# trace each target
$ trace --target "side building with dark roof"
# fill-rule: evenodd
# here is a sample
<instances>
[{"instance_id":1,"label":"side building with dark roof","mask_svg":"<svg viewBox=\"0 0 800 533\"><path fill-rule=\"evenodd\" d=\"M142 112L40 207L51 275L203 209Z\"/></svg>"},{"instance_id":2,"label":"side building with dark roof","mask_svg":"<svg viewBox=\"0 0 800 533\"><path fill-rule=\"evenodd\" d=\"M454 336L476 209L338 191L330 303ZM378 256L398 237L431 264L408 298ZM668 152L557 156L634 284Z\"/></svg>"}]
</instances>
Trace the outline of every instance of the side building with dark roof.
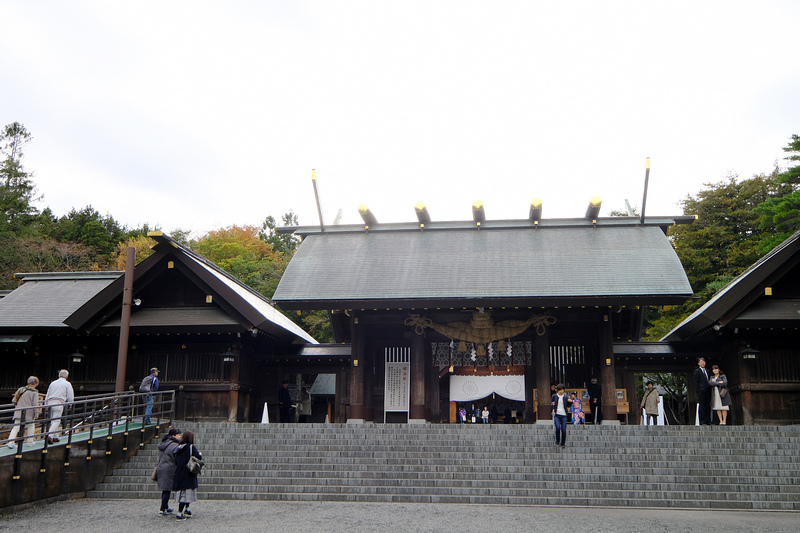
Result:
<instances>
[{"instance_id":1,"label":"side building with dark roof","mask_svg":"<svg viewBox=\"0 0 800 533\"><path fill-rule=\"evenodd\" d=\"M675 351L705 356L708 368L715 363L728 379L732 402L731 415L734 423L749 425L765 425L800 423L800 344L797 339L800 326L800 231L782 243L715 294L710 300L661 339Z\"/></svg>"},{"instance_id":2,"label":"side building with dark roof","mask_svg":"<svg viewBox=\"0 0 800 533\"><path fill-rule=\"evenodd\" d=\"M271 408L271 421L277 416L277 392L283 379L298 375L333 374L347 371L346 358L314 339L274 307L271 302L207 260L157 231L150 235L157 241L153 254L134 267L133 299L125 387L134 391L152 366L160 369L161 390L177 390L177 417L238 421L261 421L265 403ZM77 395L114 392L119 340L124 276L122 272L19 273L20 286L0 299L0 354L4 369L0 376L0 393L7 397L33 374L46 384L63 368L68 369Z\"/></svg>"}]
</instances>

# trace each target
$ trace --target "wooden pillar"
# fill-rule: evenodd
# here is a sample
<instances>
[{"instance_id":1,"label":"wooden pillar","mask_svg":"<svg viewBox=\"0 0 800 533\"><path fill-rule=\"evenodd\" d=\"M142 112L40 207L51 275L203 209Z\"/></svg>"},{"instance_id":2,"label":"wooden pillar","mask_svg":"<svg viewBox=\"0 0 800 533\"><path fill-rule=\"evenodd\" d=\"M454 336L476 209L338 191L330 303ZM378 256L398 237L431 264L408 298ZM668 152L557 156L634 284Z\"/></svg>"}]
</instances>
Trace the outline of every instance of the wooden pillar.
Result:
<instances>
[{"instance_id":1,"label":"wooden pillar","mask_svg":"<svg viewBox=\"0 0 800 533\"><path fill-rule=\"evenodd\" d=\"M126 265L124 277L123 300L122 307L118 354L115 387L115 392L123 392L125 388L125 384L126 372L128 364L128 350L131 310L132 302L135 256L135 247L128 247L126 253Z\"/></svg>"},{"instance_id":2,"label":"wooden pillar","mask_svg":"<svg viewBox=\"0 0 800 533\"><path fill-rule=\"evenodd\" d=\"M351 374L347 369L343 368L337 372L336 377L335 394L333 410L333 418L330 419L331 422L340 423L346 422L347 418L347 409L346 407L349 403L349 398L351 379Z\"/></svg>"},{"instance_id":3,"label":"wooden pillar","mask_svg":"<svg viewBox=\"0 0 800 533\"><path fill-rule=\"evenodd\" d=\"M364 390L364 374L363 370L364 354L364 336L363 327L359 322L359 315L353 311L352 322L351 364L350 401L350 410L347 423L363 423L365 419Z\"/></svg>"},{"instance_id":4,"label":"wooden pillar","mask_svg":"<svg viewBox=\"0 0 800 533\"><path fill-rule=\"evenodd\" d=\"M751 384L756 381L755 377L756 373L755 371L756 359L750 359L746 360L738 355L737 360L739 366L739 370L741 393L740 393L742 412L741 419L743 425L753 425L754 418L753 413L754 409L753 402L753 394L751 390ZM694 384L690 374L688 381ZM731 413L729 413L728 423L730 423Z\"/></svg>"},{"instance_id":5,"label":"wooden pillar","mask_svg":"<svg viewBox=\"0 0 800 533\"><path fill-rule=\"evenodd\" d=\"M237 352L232 362L222 362L223 367L221 371L224 377L224 365L231 365L230 374L231 383L230 388L229 407L228 422L238 422L238 416L240 380L241 355L238 349Z\"/></svg>"},{"instance_id":6,"label":"wooden pillar","mask_svg":"<svg viewBox=\"0 0 800 533\"><path fill-rule=\"evenodd\" d=\"M235 384L230 385L229 407L228 422L237 422L238 403L239 395L239 386Z\"/></svg>"},{"instance_id":7,"label":"wooden pillar","mask_svg":"<svg viewBox=\"0 0 800 533\"><path fill-rule=\"evenodd\" d=\"M363 378L364 410L364 420L372 422L374 418L373 391L375 386L374 371L376 353L372 346L368 346L365 341L361 344L365 347L361 350L363 355L359 359L359 366L361 370Z\"/></svg>"},{"instance_id":8,"label":"wooden pillar","mask_svg":"<svg viewBox=\"0 0 800 533\"><path fill-rule=\"evenodd\" d=\"M410 400L409 423L423 423L426 421L425 414L425 401L426 397L425 376L425 346L426 340L425 335L413 334L411 339L410 376Z\"/></svg>"},{"instance_id":9,"label":"wooden pillar","mask_svg":"<svg viewBox=\"0 0 800 533\"><path fill-rule=\"evenodd\" d=\"M426 417L429 421L437 423L441 421L441 407L439 381L438 368L433 365L433 351L430 342L426 335L425 340L425 358L426 362L425 366L426 382Z\"/></svg>"},{"instance_id":10,"label":"wooden pillar","mask_svg":"<svg viewBox=\"0 0 800 533\"><path fill-rule=\"evenodd\" d=\"M533 362L535 366L536 380L536 386L538 395L537 410L537 424L547 424L551 423L550 388L550 354L549 331L548 329L543 336L537 335L534 342Z\"/></svg>"},{"instance_id":11,"label":"wooden pillar","mask_svg":"<svg viewBox=\"0 0 800 533\"><path fill-rule=\"evenodd\" d=\"M523 423L534 423L537 417L538 409L534 402L533 390L535 386L536 373L534 363L535 365L535 345L533 348L532 360L530 365L525 365L524 381L525 383L525 413Z\"/></svg>"},{"instance_id":12,"label":"wooden pillar","mask_svg":"<svg viewBox=\"0 0 800 533\"><path fill-rule=\"evenodd\" d=\"M601 396L603 418L602 425L619 425L620 423L617 417L616 390L615 371L613 348L613 341L611 315L606 311L601 313L599 328L599 345L600 353L602 398Z\"/></svg>"}]
</instances>

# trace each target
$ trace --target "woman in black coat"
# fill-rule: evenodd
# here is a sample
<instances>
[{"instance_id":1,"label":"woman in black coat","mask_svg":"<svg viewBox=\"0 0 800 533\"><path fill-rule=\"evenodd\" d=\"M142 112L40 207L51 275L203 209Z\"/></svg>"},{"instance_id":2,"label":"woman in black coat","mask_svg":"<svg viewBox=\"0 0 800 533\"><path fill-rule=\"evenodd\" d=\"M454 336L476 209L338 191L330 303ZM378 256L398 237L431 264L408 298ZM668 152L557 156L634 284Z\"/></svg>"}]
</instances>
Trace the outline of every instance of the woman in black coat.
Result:
<instances>
[{"instance_id":1,"label":"woman in black coat","mask_svg":"<svg viewBox=\"0 0 800 533\"><path fill-rule=\"evenodd\" d=\"M160 514L166 516L174 511L168 506L169 498L173 489L174 477L176 470L175 456L173 452L178 446L182 435L179 429L173 427L158 445L159 453L159 458L156 469L156 478L159 488L162 492L162 496Z\"/></svg>"},{"instance_id":2,"label":"woman in black coat","mask_svg":"<svg viewBox=\"0 0 800 533\"><path fill-rule=\"evenodd\" d=\"M194 433L190 431L185 431L182 435L182 437L174 451L175 461L177 465L173 483L173 490L176 491L176 499L179 504L179 513L175 519L182 520L191 516L191 512L187 509L191 502L197 501L197 497L196 490L198 487L197 475L191 473L186 465L192 455L202 460L202 455L194 445Z\"/></svg>"}]
</instances>

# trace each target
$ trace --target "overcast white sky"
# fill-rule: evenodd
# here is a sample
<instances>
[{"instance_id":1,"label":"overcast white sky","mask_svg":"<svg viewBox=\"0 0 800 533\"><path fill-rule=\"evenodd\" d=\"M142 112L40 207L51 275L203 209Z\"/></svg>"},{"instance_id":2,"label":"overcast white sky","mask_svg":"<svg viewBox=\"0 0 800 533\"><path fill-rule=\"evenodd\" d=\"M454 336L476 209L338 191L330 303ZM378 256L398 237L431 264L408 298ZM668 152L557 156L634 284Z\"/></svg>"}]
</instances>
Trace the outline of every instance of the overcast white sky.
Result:
<instances>
[{"instance_id":1,"label":"overcast white sky","mask_svg":"<svg viewBox=\"0 0 800 533\"><path fill-rule=\"evenodd\" d=\"M482 200L489 219L526 218L531 199L542 198L545 218L582 216L592 195L603 199L602 213L641 203L646 157L652 158L647 215L679 214L678 200L733 172L743 178L770 171L793 133L800 134L800 63L797 43L800 1L609 2L327 1L141 1L133 2L0 0L0 122L22 122L34 136L23 161L44 197L40 207L50 206L58 216L89 204L132 228L145 222L168 231L181 227L197 234L228 225L260 224L267 215L279 216L292 208L305 226L318 223L310 176L315 167L327 224L343 208L342 224L360 222L356 207L365 202L382 222L413 221L415 202L424 201L435 220L470 220L472 201Z\"/></svg>"}]
</instances>

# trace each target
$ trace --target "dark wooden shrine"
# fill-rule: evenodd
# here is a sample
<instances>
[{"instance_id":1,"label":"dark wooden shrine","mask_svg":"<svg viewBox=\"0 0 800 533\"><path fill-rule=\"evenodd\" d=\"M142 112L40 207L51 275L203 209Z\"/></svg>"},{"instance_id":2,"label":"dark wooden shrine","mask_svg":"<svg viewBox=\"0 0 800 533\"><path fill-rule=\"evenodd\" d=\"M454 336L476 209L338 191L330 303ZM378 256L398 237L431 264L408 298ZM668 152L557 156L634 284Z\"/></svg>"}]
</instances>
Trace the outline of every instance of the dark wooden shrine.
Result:
<instances>
[{"instance_id":1,"label":"dark wooden shrine","mask_svg":"<svg viewBox=\"0 0 800 533\"><path fill-rule=\"evenodd\" d=\"M617 423L615 390L626 381L615 365L614 344L640 340L643 306L682 302L693 293L665 231L670 225L693 222L694 217L597 218L597 209L590 208L585 218L541 220L539 206L533 204L529 220L485 220L482 207L476 204L472 222L435 222L418 206L418 223L380 224L366 207L361 210L365 225L283 228L304 238L283 277L273 299L286 309L322 309L330 311L336 342L349 343L352 349L346 403L348 421L391 420L384 411L387 356L397 350L408 354L410 387L409 421L451 421L451 376L519 376L512 381L525 384L519 408L527 421L550 419L549 393L551 382L562 382L571 388L586 388L592 376L600 379L603 387L603 409L608 422ZM493 326L533 320L530 327L521 330L469 331L460 335L433 325L466 328L477 317ZM546 391L534 405L534 389Z\"/></svg>"}]
</instances>

